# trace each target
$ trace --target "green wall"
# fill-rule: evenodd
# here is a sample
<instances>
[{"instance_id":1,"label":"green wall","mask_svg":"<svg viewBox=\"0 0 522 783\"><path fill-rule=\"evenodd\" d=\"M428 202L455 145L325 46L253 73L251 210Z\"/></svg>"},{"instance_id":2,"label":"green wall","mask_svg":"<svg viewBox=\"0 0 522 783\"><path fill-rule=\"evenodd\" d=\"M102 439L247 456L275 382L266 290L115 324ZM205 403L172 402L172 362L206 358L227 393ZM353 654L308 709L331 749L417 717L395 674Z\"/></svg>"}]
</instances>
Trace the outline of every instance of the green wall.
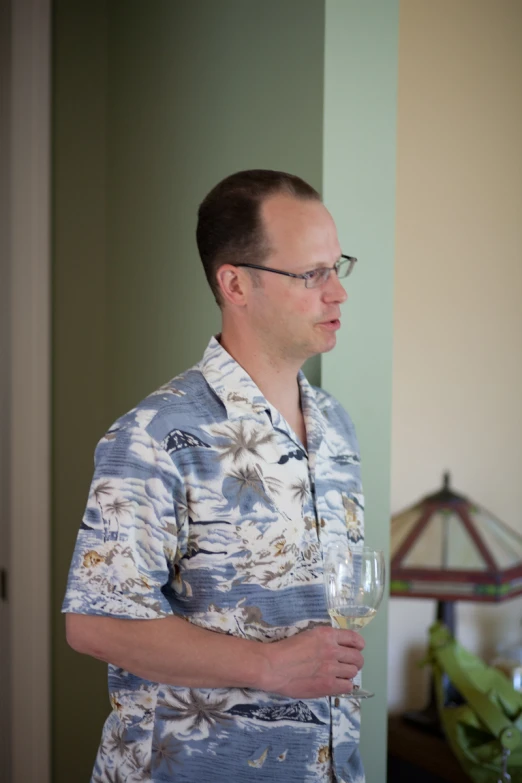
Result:
<instances>
[{"instance_id":1,"label":"green wall","mask_svg":"<svg viewBox=\"0 0 522 783\"><path fill-rule=\"evenodd\" d=\"M54 336L53 399L53 783L89 780L103 721L109 711L105 665L76 654L65 644L60 609L71 554L90 483L94 445L112 421L160 384L197 361L220 320L207 285L195 246L196 205L220 178L242 168L267 167L296 171L320 190L322 183L322 112L324 49L324 6L321 0L307 0L304 14L301 0L273 0L261 4L236 1L110 0L54 0L53 137L54 244L53 253ZM310 379L319 382L319 360L309 364Z\"/></svg>"},{"instance_id":2,"label":"green wall","mask_svg":"<svg viewBox=\"0 0 522 783\"><path fill-rule=\"evenodd\" d=\"M336 221L343 251L360 259L347 284L348 300L344 306L343 324L336 349L322 357L322 385L339 399L350 413L356 425L362 453L362 473L366 499L366 539L369 545L389 552L389 500L392 369L394 228L395 224L395 156L398 37L398 0L326 0L323 196ZM375 621L364 632L366 643L363 681L377 695L362 705L361 749L368 783L380 783L386 780L387 688L387 604L385 600Z\"/></svg>"},{"instance_id":3,"label":"green wall","mask_svg":"<svg viewBox=\"0 0 522 783\"><path fill-rule=\"evenodd\" d=\"M240 0L74 0L54 0L53 133L53 709L53 783L88 780L108 706L105 665L76 654L65 645L60 609L72 549L87 495L95 443L111 422L154 388L198 360L210 335L218 329L219 315L199 264L194 237L197 205L212 185L234 170L257 167L280 168L298 173L322 191L338 223L344 251L360 255L338 348L323 359L323 383L345 403L357 422L365 463L369 540L387 548L388 520L392 259L394 122L397 20L397 0L373 0L371 4L348 0L269 0L263 3ZM386 665L385 611L368 632L367 681L379 691L374 703L364 707L363 748L369 783L384 782ZM306 367L312 382L320 382L321 363L318 357Z\"/></svg>"},{"instance_id":4,"label":"green wall","mask_svg":"<svg viewBox=\"0 0 522 783\"><path fill-rule=\"evenodd\" d=\"M219 324L219 314L205 280L195 243L195 220L198 204L213 185L232 171L248 168L285 168L299 173L321 189L322 109L324 37L324 8L321 0L307 0L304 14L301 0L273 0L261 4L236 0L200 0L193 2L118 0L109 3L108 238L109 343L113 415L119 414L158 385L197 361Z\"/></svg>"},{"instance_id":5,"label":"green wall","mask_svg":"<svg viewBox=\"0 0 522 783\"><path fill-rule=\"evenodd\" d=\"M53 783L89 780L96 746L107 711L106 666L100 662L77 655L66 645L60 608L71 555L87 495L93 467L93 449L110 422L107 414L108 396L107 364L106 207L107 21L104 2L70 2L58 0L53 5L52 212L52 301L52 409L52 624L52 733Z\"/></svg>"}]
</instances>

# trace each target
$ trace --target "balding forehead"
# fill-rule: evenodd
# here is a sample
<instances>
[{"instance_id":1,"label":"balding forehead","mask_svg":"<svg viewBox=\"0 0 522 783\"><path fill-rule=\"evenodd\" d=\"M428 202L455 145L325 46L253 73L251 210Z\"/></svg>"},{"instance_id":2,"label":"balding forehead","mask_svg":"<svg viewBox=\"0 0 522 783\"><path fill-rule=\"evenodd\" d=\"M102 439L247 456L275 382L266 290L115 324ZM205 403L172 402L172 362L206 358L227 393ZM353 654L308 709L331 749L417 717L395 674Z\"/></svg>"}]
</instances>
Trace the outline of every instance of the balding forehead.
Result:
<instances>
[{"instance_id":1,"label":"balding forehead","mask_svg":"<svg viewBox=\"0 0 522 783\"><path fill-rule=\"evenodd\" d=\"M332 217L320 200L296 198L287 194L277 194L266 199L261 206L261 216L265 234L272 251L276 253L292 254L297 257L310 254L318 260L330 261L332 257L341 254L335 224Z\"/></svg>"}]
</instances>

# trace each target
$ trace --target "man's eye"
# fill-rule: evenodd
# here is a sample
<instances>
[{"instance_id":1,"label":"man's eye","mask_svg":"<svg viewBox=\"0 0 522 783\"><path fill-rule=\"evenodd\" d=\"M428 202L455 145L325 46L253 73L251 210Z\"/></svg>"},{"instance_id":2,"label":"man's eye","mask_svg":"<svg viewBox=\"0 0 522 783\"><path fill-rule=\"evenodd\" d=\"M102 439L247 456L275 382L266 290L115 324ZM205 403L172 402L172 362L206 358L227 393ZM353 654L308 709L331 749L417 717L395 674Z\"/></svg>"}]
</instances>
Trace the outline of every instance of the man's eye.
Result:
<instances>
[{"instance_id":1,"label":"man's eye","mask_svg":"<svg viewBox=\"0 0 522 783\"><path fill-rule=\"evenodd\" d=\"M320 269L316 269L309 272L305 273L307 279L316 279L320 274L322 270Z\"/></svg>"}]
</instances>

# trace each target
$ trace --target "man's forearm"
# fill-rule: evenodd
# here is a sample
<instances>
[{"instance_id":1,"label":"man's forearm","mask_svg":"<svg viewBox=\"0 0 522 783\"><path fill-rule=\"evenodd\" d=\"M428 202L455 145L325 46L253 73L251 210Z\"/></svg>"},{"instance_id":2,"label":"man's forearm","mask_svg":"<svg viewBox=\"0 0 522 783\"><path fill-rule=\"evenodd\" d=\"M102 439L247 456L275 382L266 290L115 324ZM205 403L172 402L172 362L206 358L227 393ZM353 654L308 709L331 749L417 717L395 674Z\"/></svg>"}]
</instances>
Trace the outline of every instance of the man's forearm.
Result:
<instances>
[{"instance_id":1,"label":"man's forearm","mask_svg":"<svg viewBox=\"0 0 522 783\"><path fill-rule=\"evenodd\" d=\"M203 629L179 617L172 617L156 620L130 620L92 615L66 614L67 641L76 650L117 666L150 681L180 686L195 687L227 687L262 688L267 663L263 644Z\"/></svg>"},{"instance_id":2,"label":"man's forearm","mask_svg":"<svg viewBox=\"0 0 522 783\"><path fill-rule=\"evenodd\" d=\"M247 640L201 628L179 617L173 617L157 620L128 620L90 615L67 614L67 640L74 649L115 665L147 680L171 685L198 688L253 688L297 698L311 698L348 692L352 687L351 680L364 663L361 653L365 643L360 635L352 631L335 629L330 626L317 627L272 643Z\"/></svg>"}]
</instances>

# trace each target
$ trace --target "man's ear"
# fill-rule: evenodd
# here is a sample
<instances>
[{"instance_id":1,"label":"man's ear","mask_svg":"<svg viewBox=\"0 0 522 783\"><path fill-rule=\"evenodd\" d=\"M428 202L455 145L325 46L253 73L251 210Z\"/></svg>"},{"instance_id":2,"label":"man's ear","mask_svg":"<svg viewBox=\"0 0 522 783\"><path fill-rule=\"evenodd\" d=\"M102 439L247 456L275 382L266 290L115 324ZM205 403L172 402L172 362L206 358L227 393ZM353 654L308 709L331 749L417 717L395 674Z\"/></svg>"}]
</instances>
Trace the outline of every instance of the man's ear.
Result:
<instances>
[{"instance_id":1,"label":"man's ear","mask_svg":"<svg viewBox=\"0 0 522 783\"><path fill-rule=\"evenodd\" d=\"M217 271L216 278L223 300L231 303L237 306L242 306L246 304L248 292L251 285L251 281L247 273L242 269L230 264L223 264Z\"/></svg>"}]
</instances>

